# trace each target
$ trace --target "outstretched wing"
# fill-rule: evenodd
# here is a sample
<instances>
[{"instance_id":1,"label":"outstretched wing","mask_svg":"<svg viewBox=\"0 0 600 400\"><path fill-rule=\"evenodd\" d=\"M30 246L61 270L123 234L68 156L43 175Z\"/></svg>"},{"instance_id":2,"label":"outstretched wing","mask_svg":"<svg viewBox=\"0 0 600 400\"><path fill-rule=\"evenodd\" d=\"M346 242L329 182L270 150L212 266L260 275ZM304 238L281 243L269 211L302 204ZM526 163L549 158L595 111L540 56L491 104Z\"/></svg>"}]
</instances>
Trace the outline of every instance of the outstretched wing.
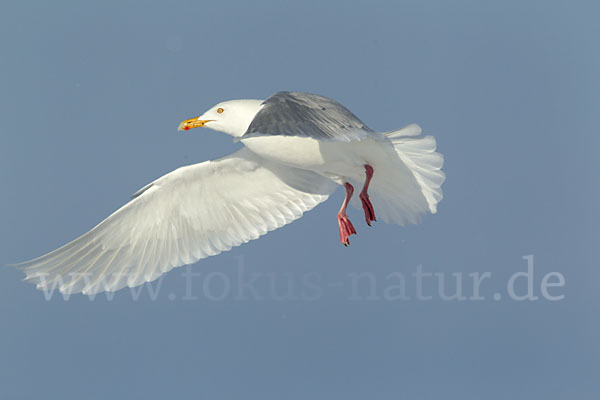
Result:
<instances>
[{"instance_id":1,"label":"outstretched wing","mask_svg":"<svg viewBox=\"0 0 600 400\"><path fill-rule=\"evenodd\" d=\"M369 128L344 106L333 99L318 95L308 93L283 91L275 94L265 100L262 107L256 115L242 138L275 135L309 137L314 139L326 141L338 141L347 142L353 140L360 140L370 135L374 132Z\"/></svg>"},{"instance_id":2,"label":"outstretched wing","mask_svg":"<svg viewBox=\"0 0 600 400\"><path fill-rule=\"evenodd\" d=\"M336 184L312 172L270 163L245 148L223 158L180 168L160 178L138 191L130 201L90 231L66 245L39 258L17 265L27 275L26 280L37 284L38 289L58 287L61 292L92 294L103 291L114 291L127 286L133 287L157 278L171 269L230 249L293 221L326 199L335 190Z\"/></svg>"}]
</instances>

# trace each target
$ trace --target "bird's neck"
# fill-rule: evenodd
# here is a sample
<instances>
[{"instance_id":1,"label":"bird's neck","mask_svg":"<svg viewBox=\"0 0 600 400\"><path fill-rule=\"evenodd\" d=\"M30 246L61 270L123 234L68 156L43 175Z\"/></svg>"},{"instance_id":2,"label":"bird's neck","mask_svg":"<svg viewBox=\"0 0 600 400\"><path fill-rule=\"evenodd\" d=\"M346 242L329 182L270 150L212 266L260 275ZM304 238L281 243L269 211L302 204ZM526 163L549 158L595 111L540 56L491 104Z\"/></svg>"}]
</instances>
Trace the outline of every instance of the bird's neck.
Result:
<instances>
[{"instance_id":1,"label":"bird's neck","mask_svg":"<svg viewBox=\"0 0 600 400\"><path fill-rule=\"evenodd\" d=\"M235 116L232 118L228 118L229 123L221 129L223 132L237 138L241 137L247 130L249 126L261 107L264 100L244 99L246 100L235 100Z\"/></svg>"}]
</instances>

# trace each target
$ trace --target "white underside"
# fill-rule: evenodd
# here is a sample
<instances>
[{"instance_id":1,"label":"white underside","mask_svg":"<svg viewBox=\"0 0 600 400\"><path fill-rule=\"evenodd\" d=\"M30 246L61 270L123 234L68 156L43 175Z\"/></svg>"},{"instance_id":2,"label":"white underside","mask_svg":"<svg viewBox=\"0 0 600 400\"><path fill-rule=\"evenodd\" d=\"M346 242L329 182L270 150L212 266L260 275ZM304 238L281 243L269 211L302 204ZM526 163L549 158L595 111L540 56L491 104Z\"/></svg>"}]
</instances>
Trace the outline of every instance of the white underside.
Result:
<instances>
[{"instance_id":1,"label":"white underside","mask_svg":"<svg viewBox=\"0 0 600 400\"><path fill-rule=\"evenodd\" d=\"M365 179L365 164L373 166L374 172L369 191L377 217L385 222L402 224L418 222L421 216L428 211L434 213L442 196L441 185L446 177L441 170L443 163L443 156L435 152L436 146L435 140L432 136L414 137L420 133L420 128L416 125L410 125L403 129L385 134L379 133L359 141L342 142L320 141L310 138L287 136L267 136L243 139L243 144L265 159L297 168L313 171L331 179L339 185L349 182L360 191ZM354 196L352 204L356 207L360 207L358 196Z\"/></svg>"},{"instance_id":2,"label":"white underside","mask_svg":"<svg viewBox=\"0 0 600 400\"><path fill-rule=\"evenodd\" d=\"M394 155L393 146L388 142L379 141L369 138L360 141L340 142L319 141L311 138L290 136L263 136L241 140L243 144L262 157L275 162L298 168L311 170L334 180L337 184L342 184L350 179L359 180L364 176L364 164L375 165L380 160L384 160Z\"/></svg>"}]
</instances>

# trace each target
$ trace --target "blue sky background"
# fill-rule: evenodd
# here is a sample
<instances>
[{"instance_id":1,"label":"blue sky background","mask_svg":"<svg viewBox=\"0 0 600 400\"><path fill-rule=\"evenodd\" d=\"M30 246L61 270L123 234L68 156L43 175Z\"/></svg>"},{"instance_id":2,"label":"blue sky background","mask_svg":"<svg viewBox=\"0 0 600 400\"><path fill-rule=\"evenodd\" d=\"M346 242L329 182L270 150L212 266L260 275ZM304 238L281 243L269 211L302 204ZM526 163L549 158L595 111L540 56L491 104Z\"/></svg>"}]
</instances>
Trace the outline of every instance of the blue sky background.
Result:
<instances>
[{"instance_id":1,"label":"blue sky background","mask_svg":"<svg viewBox=\"0 0 600 400\"><path fill-rule=\"evenodd\" d=\"M201 261L192 267L195 300L185 300L185 268L173 270L162 280L155 302L146 287L136 302L127 288L108 300L101 293L92 301L80 294L65 302L58 294L48 301L14 269L0 268L0 397L10 399L39 397L73 399L141 398L382 399L596 399L600 393L598 206L600 66L598 8L595 2L516 1L290 2L196 1L142 2L20 2L0 6L0 182L0 265L37 257L80 235L124 203L141 186L179 166L219 157L237 148L229 136L208 130L177 133L177 124L226 99L266 97L280 89L316 92L340 100L372 128L385 131L416 121L437 138L439 150L446 156L444 194L438 213L414 227L365 226L358 209L350 212L359 232L348 249L338 243L335 214L343 197L341 191L297 222L222 255ZM473 296L469 273L492 274L480 287L485 300L443 301L432 276L422 286L432 300L417 300L413 274L421 264L423 272L444 273L451 294L452 273L462 273L464 293ZM534 255L534 301L510 299L506 285L512 275L528 268L523 256ZM387 275L400 272L406 277L407 300L386 300ZM563 300L549 301L540 294L541 279L551 271L563 274L565 286L549 288L550 295L565 295ZM261 299L237 293L240 267L245 281L256 275ZM296 284L293 299L276 300L269 291L271 276L277 290L285 293L288 278ZM353 293L351 273L370 273L375 283L375 296L363 281ZM231 292L220 301L210 301L211 294L224 293L226 280ZM518 278L515 291L526 292L525 278ZM314 279L320 291L308 287L302 279Z\"/></svg>"}]
</instances>

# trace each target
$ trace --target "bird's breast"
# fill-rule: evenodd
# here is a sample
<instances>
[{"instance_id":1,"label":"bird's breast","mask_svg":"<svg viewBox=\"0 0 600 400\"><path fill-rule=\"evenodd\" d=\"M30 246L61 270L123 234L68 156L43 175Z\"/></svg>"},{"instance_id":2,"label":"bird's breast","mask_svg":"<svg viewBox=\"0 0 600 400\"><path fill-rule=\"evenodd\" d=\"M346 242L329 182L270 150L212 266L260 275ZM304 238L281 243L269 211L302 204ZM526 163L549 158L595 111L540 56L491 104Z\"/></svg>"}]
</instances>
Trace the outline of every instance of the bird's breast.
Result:
<instances>
[{"instance_id":1,"label":"bird's breast","mask_svg":"<svg viewBox=\"0 0 600 400\"><path fill-rule=\"evenodd\" d=\"M304 169L318 169L326 163L321 146L321 142L311 138L290 136L259 136L240 140L243 144L255 153L264 158L272 161L291 166Z\"/></svg>"},{"instance_id":2,"label":"bird's breast","mask_svg":"<svg viewBox=\"0 0 600 400\"><path fill-rule=\"evenodd\" d=\"M393 146L389 146L386 142L369 139L348 142L320 141L312 138L289 136L259 136L240 140L252 151L268 160L290 166L313 171L330 178L339 183L349 179L362 180L364 176L364 165L368 164L378 168L383 160L390 158L390 153L395 159Z\"/></svg>"}]
</instances>

